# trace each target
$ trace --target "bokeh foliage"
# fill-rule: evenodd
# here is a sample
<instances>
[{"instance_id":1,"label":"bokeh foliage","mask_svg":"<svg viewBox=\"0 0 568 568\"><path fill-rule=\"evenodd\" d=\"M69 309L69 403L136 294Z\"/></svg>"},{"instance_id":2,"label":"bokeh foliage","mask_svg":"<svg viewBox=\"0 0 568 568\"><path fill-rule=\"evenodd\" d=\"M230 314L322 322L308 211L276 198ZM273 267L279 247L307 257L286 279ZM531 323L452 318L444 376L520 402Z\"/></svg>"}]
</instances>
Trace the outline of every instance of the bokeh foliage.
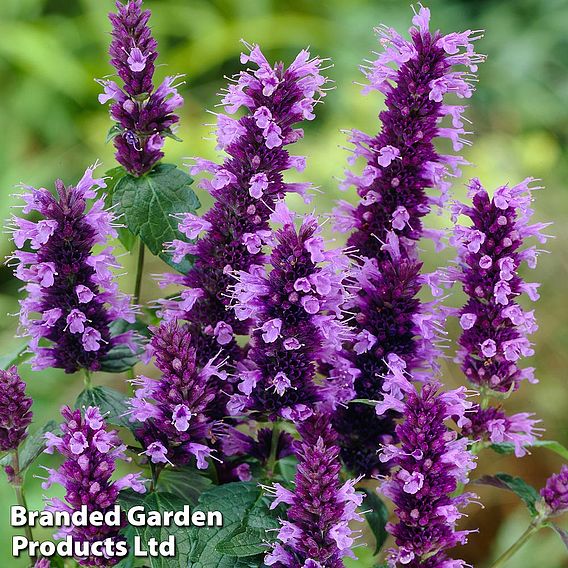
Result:
<instances>
[{"instance_id":1,"label":"bokeh foliage","mask_svg":"<svg viewBox=\"0 0 568 568\"><path fill-rule=\"evenodd\" d=\"M537 221L553 220L555 240L547 247L553 255L541 257L536 279L543 283L537 309L540 330L535 337L537 352L534 363L541 385L524 385L508 404L512 410L531 410L543 419L549 437L568 443L567 391L568 343L566 288L568 273L568 174L567 149L568 127L568 0L431 0L434 24L446 32L470 28L488 30L478 49L490 56L479 72L479 87L468 115L473 122L473 145L465 155L476 167L465 168L464 176L477 176L489 187L531 176L541 178L547 189L536 196ZM159 75L185 73L187 82L181 90L186 99L178 134L185 142L167 141L167 161L181 165L187 156L215 157L208 109L215 110L218 90L238 68L239 38L260 43L268 57L290 61L298 50L309 44L313 52L330 58L335 66L328 71L335 83L297 150L308 155L308 167L302 178L311 179L322 189L314 204L320 213L329 212L339 195L336 178L341 177L347 155L342 129L356 127L372 133L378 129L376 116L383 103L380 95L360 96L358 64L379 46L371 28L382 22L401 30L408 28L411 12L408 3L399 0L147 0L146 5L154 11L152 24L161 48ZM106 110L97 103L98 86L93 79L111 73L106 53L110 27L105 14L114 4L109 0L0 0L0 186L0 218L8 218L18 182L49 187L58 176L68 183L76 181L85 167L99 159L109 168L114 166L112 147L103 143L110 124ZM463 557L476 566L482 566L518 536L526 524L526 515L508 495L484 489L482 493L486 509L473 508L467 521L469 528L482 526L481 534L473 535ZM81 389L83 379L53 371L34 373L24 366L23 371L34 399L38 425L55 416L60 405L72 401ZM558 457L536 449L533 455L518 461L505 456L485 456L479 467L483 474L508 468L539 487L548 474L561 466ZM544 533L514 560L518 568L557 568L568 565L555 535ZM17 312L18 285L4 266L0 270L0 314ZM0 484L2 530L0 548L7 560L12 530L7 530L11 490L3 480ZM0 338L3 353L16 349L24 340L14 338L17 318L1 317ZM32 508L41 507L41 488L29 474L28 483ZM126 267L121 286L131 290L134 260L128 255L122 257ZM455 386L463 380L450 359L446 366L446 382ZM450 251L438 257L426 251L426 264L434 266L451 257ZM152 260L147 269L149 275L167 269L159 260ZM360 548L362 559L350 566L372 566L368 552ZM156 297L158 292L148 277L145 283L146 298ZM6 234L0 242L0 254L7 255L12 247ZM431 224L447 226L447 218L431 216ZM457 181L454 193L463 198L463 182ZM125 390L110 375L102 380ZM7 566L24 566L23 561L9 560ZM199 191L205 209L211 201Z\"/></svg>"}]
</instances>

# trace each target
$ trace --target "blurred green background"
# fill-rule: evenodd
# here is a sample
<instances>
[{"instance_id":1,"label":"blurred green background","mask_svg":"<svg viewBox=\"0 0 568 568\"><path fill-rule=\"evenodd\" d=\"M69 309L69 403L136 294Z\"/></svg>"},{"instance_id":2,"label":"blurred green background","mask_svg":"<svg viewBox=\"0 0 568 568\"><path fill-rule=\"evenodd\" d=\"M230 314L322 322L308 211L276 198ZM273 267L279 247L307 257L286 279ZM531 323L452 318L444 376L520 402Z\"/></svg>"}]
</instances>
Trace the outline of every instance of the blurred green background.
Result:
<instances>
[{"instance_id":1,"label":"blurred green background","mask_svg":"<svg viewBox=\"0 0 568 568\"><path fill-rule=\"evenodd\" d=\"M542 179L547 190L536 194L536 220L553 222L555 239L546 246L552 255L542 255L535 279L543 283L536 310L541 329L534 337L538 352L534 359L540 386L526 385L506 403L509 409L536 412L547 429L546 437L568 443L568 414L566 380L568 337L566 298L568 277L568 216L567 163L568 109L568 0L518 0L501 3L493 0L432 0L433 25L446 32L485 28L486 35L477 48L488 55L468 115L473 122L473 146L465 151L466 158L477 166L466 168L463 177L478 176L488 188L531 175ZM186 156L216 157L207 109L213 109L225 76L238 70L239 38L260 43L269 59L291 61L298 50L309 45L313 53L333 59L334 67L328 71L336 86L318 108L318 119L307 125L305 138L293 151L308 155L308 168L301 178L313 180L324 192L314 201L318 212L329 212L338 197L355 199L338 191L336 177L341 177L347 157L342 129L355 127L374 134L379 129L377 114L383 103L379 94L363 97L354 81L361 81L358 65L379 47L372 28L382 22L403 31L408 28L412 13L408 2L397 0L148 0L145 4L153 10L152 25L160 46L158 75L184 73L188 82L181 88L186 101L178 134L185 142L167 141L167 161L182 165ZM109 121L106 109L97 103L98 86L93 79L112 73L106 57L110 26L105 13L114 7L110 0L0 0L0 187L0 218L9 217L15 185L20 182L50 187L57 176L72 184L88 165L100 158L106 167L113 167L113 148L104 143ZM480 491L485 508L471 507L465 526L482 528L457 555L482 568L523 532L529 518L512 494L486 489ZM35 400L36 426L55 416L60 405L72 402L82 386L82 378L53 371L32 373L26 365L21 369ZM542 449L521 460L495 455L482 455L478 472L513 471L540 487L547 476L561 466L560 459ZM562 544L552 532L542 532L509 564L518 568L558 568L568 565ZM3 316L17 312L18 284L7 267L0 267L0 344L5 354L23 343L15 338L16 318ZM0 556L3 566L24 566L9 556L8 507L12 500L11 488L0 480ZM41 472L35 467L27 478L30 507L41 508L42 490L32 475ZM131 290L134 258L122 256L126 268L121 287ZM461 384L460 372L450 363L446 365L446 382L451 385ZM426 265L435 266L451 256L449 251L438 256L425 252ZM360 547L360 559L349 566L372 566L368 549ZM149 277L145 282L144 297L149 300L159 293ZM166 268L154 258L147 266L147 274L163 272ZM109 376L97 379L124 389L123 377ZM6 233L0 243L2 256L12 249ZM458 198L465 195L463 181L457 180L454 190ZM430 225L445 226L447 219L431 215ZM205 210L210 200L198 191ZM451 302L459 304L458 294Z\"/></svg>"}]
</instances>

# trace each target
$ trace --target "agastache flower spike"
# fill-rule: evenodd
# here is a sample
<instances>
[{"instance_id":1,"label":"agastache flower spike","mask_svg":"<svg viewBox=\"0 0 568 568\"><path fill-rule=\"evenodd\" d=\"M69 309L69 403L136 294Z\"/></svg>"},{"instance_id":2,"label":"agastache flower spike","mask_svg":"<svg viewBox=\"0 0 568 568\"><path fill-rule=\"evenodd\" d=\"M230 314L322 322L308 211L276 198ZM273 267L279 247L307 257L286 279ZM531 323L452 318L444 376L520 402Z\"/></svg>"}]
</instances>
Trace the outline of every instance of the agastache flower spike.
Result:
<instances>
[{"instance_id":1,"label":"agastache flower spike","mask_svg":"<svg viewBox=\"0 0 568 568\"><path fill-rule=\"evenodd\" d=\"M533 368L521 368L519 364L522 358L534 354L528 336L538 330L533 311L525 311L518 303L517 298L525 293L532 301L538 299L537 284L524 282L518 273L519 266L525 260L530 268L534 268L539 251L534 247L522 248L526 239L534 237L544 244L548 237L542 232L548 224L531 224L532 179L528 178L518 185L499 187L491 198L476 178L470 182L469 189L472 205L456 204L453 212L471 218L471 225L457 225L451 242L458 249L458 268L450 271L450 278L461 283L468 300L458 314L462 331L457 358L467 379L476 386L500 393L516 390L523 379L534 383Z\"/></svg>"},{"instance_id":2,"label":"agastache flower spike","mask_svg":"<svg viewBox=\"0 0 568 568\"><path fill-rule=\"evenodd\" d=\"M354 315L356 333L352 351L347 355L357 374L354 384L356 398L378 400L389 387L385 384L393 373L412 372L414 380L427 380L439 354L438 346L443 325L442 316L435 308L436 302L422 303L417 296L423 284L427 284L432 275L420 275L422 265L419 261L401 256L398 247L393 247L391 258L380 261L364 259L363 264L353 272L358 289L344 309ZM378 445L393 441L394 425L392 413L377 418L371 406L353 403L346 408L339 408L333 421L338 432L344 463L353 471L369 477L386 471L387 466L379 460L377 453ZM397 240L396 235L391 234L393 239Z\"/></svg>"},{"instance_id":3,"label":"agastache flower spike","mask_svg":"<svg viewBox=\"0 0 568 568\"><path fill-rule=\"evenodd\" d=\"M378 30L384 50L375 61L361 69L369 82L364 91L378 90L386 96L386 108L379 116L383 126L380 134L374 137L353 130L350 140L354 145L352 162L362 156L367 163L360 177L349 171L342 187L355 186L362 201L356 208L341 206L337 212L339 229L344 230L354 229L347 243L365 257L382 259L389 255L381 245L387 241L387 233L393 231L399 237L402 248L411 247L425 234L421 220L430 210L432 204L442 204L450 187L447 177L451 170L458 174L457 166L465 162L460 156L440 156L433 145L436 138L451 138L455 152L466 144L462 113L466 107L446 104L444 98L446 94L456 94L461 98L469 98L473 91L474 74L484 57L474 52L472 42L479 38L480 34L472 31L444 36L428 29L431 11L421 6L419 12L414 18L408 41L391 28L381 26ZM440 197L427 197L427 188L436 188L440 193ZM448 116L452 119L452 127L440 127L441 121Z\"/></svg>"},{"instance_id":4,"label":"agastache flower spike","mask_svg":"<svg viewBox=\"0 0 568 568\"><path fill-rule=\"evenodd\" d=\"M280 201L271 220L283 226L274 233L275 244L270 257L271 271L256 267L249 272L241 271L236 274L238 281L234 289L236 317L242 320L255 319L248 358L237 367L239 379L238 392L228 404L235 415L247 409L296 421L305 419L312 414L318 404L337 404L337 392L332 383L322 387L314 382L317 362L332 361L342 348L343 341L350 338L350 331L342 317L341 307L348 297L344 284L349 272L349 263L340 251L326 251L319 224L314 216L305 216L299 229L295 228L293 214Z\"/></svg>"},{"instance_id":5,"label":"agastache flower spike","mask_svg":"<svg viewBox=\"0 0 568 568\"><path fill-rule=\"evenodd\" d=\"M25 391L26 387L25 383L21 379L15 366L11 366L8 370L0 370L0 451L5 452L17 449L20 444L27 437L27 429L32 420L32 414L30 410L32 403L31 397L27 396Z\"/></svg>"},{"instance_id":6,"label":"agastache flower spike","mask_svg":"<svg viewBox=\"0 0 568 568\"><path fill-rule=\"evenodd\" d=\"M274 488L275 497L271 509L282 503L288 505L286 519L281 521L282 526L278 534L278 540L273 549L265 558L265 564L277 568L344 568L343 558L347 556L355 557L351 551L356 535L348 524L353 521L361 522L363 518L356 512L364 497L355 491L354 486L357 480L349 480L342 485L340 481L341 467L336 437L327 415L314 415L298 427L301 437L297 451L299 461L294 490L289 490L277 483Z\"/></svg>"},{"instance_id":7,"label":"agastache flower spike","mask_svg":"<svg viewBox=\"0 0 568 568\"><path fill-rule=\"evenodd\" d=\"M132 175L139 176L149 171L163 156L162 148L166 137L173 135L172 128L180 118L173 112L183 104L183 99L177 91L176 84L178 77L166 77L161 85L155 90L153 85L154 63L158 55L157 44L147 23L151 14L149 10L142 11L142 0L128 0L124 5L120 0L116 2L117 12L109 15L113 28L110 49L111 62L124 84L122 89L115 81L104 79L97 81L104 87L104 92L99 95L99 103L104 104L111 101L110 116L116 123L116 133L114 140L117 161Z\"/></svg>"},{"instance_id":8,"label":"agastache flower spike","mask_svg":"<svg viewBox=\"0 0 568 568\"><path fill-rule=\"evenodd\" d=\"M455 525L463 514L459 511L475 497L467 492L456 497L451 496L460 483L467 482L469 472L475 467L475 456L468 450L468 441L464 438L458 438L457 433L445 423L450 420L457 421L458 425L467 420L466 414L473 404L465 399L465 388L447 392L440 391L440 385L435 382L426 383L419 392L411 382L401 377L397 385L405 394L404 401L388 396L377 406L377 412L381 413L390 408L400 412L405 420L396 426L396 434L401 445L385 444L381 452L381 460L391 463L392 473L381 485L379 491L393 502L398 524L387 523L387 529L394 537L397 547L389 551L388 563L390 567L406 566L413 568L464 567L464 561L448 559L446 551L459 544L465 544L470 531L458 531Z\"/></svg>"},{"instance_id":9,"label":"agastache flower spike","mask_svg":"<svg viewBox=\"0 0 568 568\"><path fill-rule=\"evenodd\" d=\"M235 114L240 107L244 107L245 115L238 119L219 113L217 120L218 147L229 155L222 165L198 158L190 173L209 172L214 178L201 180L201 187L209 191L215 200L212 209L200 220L189 214L181 220L180 229L191 240L204 233L194 246L175 241L171 246L181 258L188 253L196 255L195 264L187 276L168 275L167 280L186 287L178 301L163 302L163 318L178 318L190 321L194 340L199 343L201 355L206 358L214 356L221 348L231 364L243 357L232 335L248 334L250 326L249 318L238 319L228 307L230 300L226 290L234 283L231 273L238 271L249 271L264 264L262 249L270 237L268 219L276 203L290 192L304 193L311 185L307 183L288 183L283 180L283 173L292 168L304 170L305 158L288 154L287 146L303 137L303 130L294 127L297 123L314 118L314 107L325 94L322 88L326 80L320 73L322 60L310 57L308 51L302 51L287 69L281 62L271 67L258 46L248 46L251 53L242 53L241 62L251 66L236 77L224 96L222 103L229 114Z\"/></svg>"},{"instance_id":10,"label":"agastache flower spike","mask_svg":"<svg viewBox=\"0 0 568 568\"><path fill-rule=\"evenodd\" d=\"M472 32L444 36L428 31L429 10L422 7L413 20L409 42L390 28L379 29L385 50L365 73L369 82L366 91L375 89L385 93L387 109L379 114L383 125L381 133L374 138L357 131L353 131L351 140L355 145L353 161L362 156L368 163L360 177L348 172L344 188L354 184L361 199L357 208L342 201L336 212L337 229L345 232L355 229L348 240L362 266L355 274L356 285L359 289L349 310L355 312L355 341L349 358L358 375L355 381L356 398L377 399L383 391L383 379L389 372L389 357L398 362L418 380L423 378L421 369L440 356L437 347L443 322L436 301L425 304L416 298L423 284L429 284L435 298L441 295L436 274L420 275L422 265L417 259L416 243L424 236L430 236L439 242L440 234L423 229L422 217L428 213L433 202L441 205L443 199L426 196L426 188L437 188L444 198L450 185L446 178L449 173L447 166L456 166L464 161L456 156L439 156L434 147L435 137L458 136L464 133L460 117L465 107L443 105L443 90L463 96L471 96L470 76L454 67L464 65L473 71L482 57L474 53L471 43L476 38ZM338 432L344 461L351 470L370 476L385 471L386 467L377 458L377 444L389 441L394 437L394 425L391 414L377 419L371 407L352 403L347 409L339 409L334 424ZM453 116L454 128L440 128L439 124L447 114Z\"/></svg>"},{"instance_id":11,"label":"agastache flower spike","mask_svg":"<svg viewBox=\"0 0 568 568\"><path fill-rule=\"evenodd\" d=\"M122 444L115 430L108 431L103 417L97 407L91 407L81 410L72 410L68 407L63 407L61 413L64 419L60 436L50 433L46 435L46 453L56 452L67 458L58 470L45 468L49 475L42 485L43 489L48 489L54 484L60 484L65 490L65 501L55 498L46 499L46 511L65 511L72 513L81 509L84 504L89 512L99 511L104 514L116 506L120 490L131 489L142 494L146 490L139 473L128 474L117 480L111 479L116 469L118 460L128 460L125 455L126 446ZM69 535L74 541L92 543L106 539L119 540L123 538L119 533L120 527L111 527L103 523L101 526L64 526L55 534L55 538L64 538ZM116 564L121 559L90 556L75 558L82 566L107 566Z\"/></svg>"},{"instance_id":12,"label":"agastache flower spike","mask_svg":"<svg viewBox=\"0 0 568 568\"><path fill-rule=\"evenodd\" d=\"M144 447L144 453L152 463L159 464L186 465L193 456L197 461L197 467L202 469L207 467L207 458L211 456L212 450L206 445L213 436L215 424L207 416L206 410L216 395L210 384L211 376L224 377L219 364L212 360L199 371L196 362L197 354L191 334L187 326L182 326L175 322L164 323L154 329L150 346L155 357L156 365L163 375L158 381L142 376L133 381L137 388L134 398L129 400L131 421L141 423L136 429L135 434Z\"/></svg>"},{"instance_id":13,"label":"agastache flower spike","mask_svg":"<svg viewBox=\"0 0 568 568\"><path fill-rule=\"evenodd\" d=\"M109 239L117 236L112 213L104 209L104 197L91 201L95 196L95 188L105 188L104 179L93 179L94 166L89 168L76 186L65 186L61 180L56 181L56 196L44 188L37 189L28 187L22 197L25 202L23 213L38 212L41 218L36 222L13 216L13 239L17 249L10 258L16 262L15 275L25 283L26 297L20 301L20 321L22 333L31 337L30 349L35 353L31 366L36 370L52 367L62 368L69 373L82 369L97 371L103 358L113 346L120 344L131 345L133 337L130 332L111 337L109 325L119 318L133 323L135 316L128 296L120 292L111 269L118 266L112 252L112 247L107 247L94 254L93 247L100 245L105 247Z\"/></svg>"}]
</instances>

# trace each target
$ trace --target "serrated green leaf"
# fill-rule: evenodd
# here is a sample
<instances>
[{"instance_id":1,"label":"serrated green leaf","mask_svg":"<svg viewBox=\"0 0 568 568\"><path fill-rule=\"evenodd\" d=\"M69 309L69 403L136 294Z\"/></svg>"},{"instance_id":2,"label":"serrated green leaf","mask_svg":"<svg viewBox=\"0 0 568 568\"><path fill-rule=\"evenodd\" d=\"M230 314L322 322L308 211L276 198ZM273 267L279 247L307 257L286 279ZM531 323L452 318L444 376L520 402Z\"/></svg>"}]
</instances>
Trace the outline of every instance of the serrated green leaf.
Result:
<instances>
[{"instance_id":1,"label":"serrated green leaf","mask_svg":"<svg viewBox=\"0 0 568 568\"><path fill-rule=\"evenodd\" d=\"M159 490L175 495L180 498L184 499L188 504L193 505L197 504L200 495L211 486L212 482L210 479L199 473L196 469L188 467L183 468L169 469L163 470L160 474L158 484Z\"/></svg>"},{"instance_id":2,"label":"serrated green leaf","mask_svg":"<svg viewBox=\"0 0 568 568\"><path fill-rule=\"evenodd\" d=\"M388 520L388 510L384 503L375 492L367 489L360 490L366 495L365 499L363 503L363 507L365 511L364 515L375 538L376 544L374 555L378 554L387 539L388 535L385 527Z\"/></svg>"},{"instance_id":3,"label":"serrated green leaf","mask_svg":"<svg viewBox=\"0 0 568 568\"><path fill-rule=\"evenodd\" d=\"M188 568L257 568L262 566L264 554L257 556L240 559L222 553L216 550L217 545L235 535L246 516L259 500L260 496L260 489L253 482L237 482L214 487L202 494L194 511L220 511L223 516L223 527L204 528L192 527L189 532L190 540L190 555Z\"/></svg>"},{"instance_id":4,"label":"serrated green leaf","mask_svg":"<svg viewBox=\"0 0 568 568\"><path fill-rule=\"evenodd\" d=\"M532 516L536 517L538 514L535 504L540 498L538 491L532 486L519 477L515 477L505 473L498 473L493 476L489 475L483 476L475 481L476 484L487 485L511 491L518 495L524 502L527 506Z\"/></svg>"},{"instance_id":5,"label":"serrated green leaf","mask_svg":"<svg viewBox=\"0 0 568 568\"><path fill-rule=\"evenodd\" d=\"M151 252L161 258L178 271L186 274L192 263L187 257L180 263L174 263L170 254L164 251L165 244L176 239L186 239L178 230L178 222L173 215L188 212L195 212L200 206L199 200L189 186L193 181L190 176L173 165L159 164L149 173L137 178L128 174L121 178L114 188L112 200L119 214L124 214L125 223L133 234L138 235Z\"/></svg>"},{"instance_id":6,"label":"serrated green leaf","mask_svg":"<svg viewBox=\"0 0 568 568\"><path fill-rule=\"evenodd\" d=\"M19 462L20 470L23 474L27 469L43 451L45 447L45 434L48 432L54 432L58 427L57 423L53 420L50 421L30 435L25 439L19 450ZM0 459L0 466L5 466L10 464L12 460L12 454L10 451Z\"/></svg>"},{"instance_id":7,"label":"serrated green leaf","mask_svg":"<svg viewBox=\"0 0 568 568\"><path fill-rule=\"evenodd\" d=\"M124 372L132 368L139 360L140 356L144 350L143 346L138 343L138 349L134 354L126 344L119 344L111 348L100 361L101 365L101 371L113 373L119 373ZM147 335L147 327L139 322L131 324L123 320L115 320L110 326L111 337L115 337L128 331L135 331L140 335Z\"/></svg>"},{"instance_id":8,"label":"serrated green leaf","mask_svg":"<svg viewBox=\"0 0 568 568\"><path fill-rule=\"evenodd\" d=\"M262 529L248 527L244 527L243 531L238 531L229 538L222 541L216 546L216 551L229 556L238 557L244 557L255 556L261 554L266 554L268 549L266 541L266 531Z\"/></svg>"},{"instance_id":9,"label":"serrated green leaf","mask_svg":"<svg viewBox=\"0 0 568 568\"><path fill-rule=\"evenodd\" d=\"M125 414L128 410L126 403L127 398L124 394L109 387L103 386L96 386L85 389L81 392L75 402L75 408L81 408L91 406L97 406L103 415L106 415L106 419L109 423L117 426L130 427L131 425L129 418Z\"/></svg>"},{"instance_id":10,"label":"serrated green leaf","mask_svg":"<svg viewBox=\"0 0 568 568\"><path fill-rule=\"evenodd\" d=\"M11 352L0 357L0 369L5 370L9 368L14 365L19 365L24 362L30 359L33 355L32 351L28 351L28 346L27 344L16 350Z\"/></svg>"}]
</instances>

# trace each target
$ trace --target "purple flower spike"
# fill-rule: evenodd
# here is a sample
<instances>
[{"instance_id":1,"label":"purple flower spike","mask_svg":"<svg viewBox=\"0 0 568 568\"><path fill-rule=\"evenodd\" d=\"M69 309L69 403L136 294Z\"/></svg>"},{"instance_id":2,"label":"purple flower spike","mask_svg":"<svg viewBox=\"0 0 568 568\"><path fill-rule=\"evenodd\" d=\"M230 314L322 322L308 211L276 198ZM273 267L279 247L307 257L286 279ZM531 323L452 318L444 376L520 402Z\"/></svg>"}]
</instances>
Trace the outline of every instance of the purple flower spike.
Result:
<instances>
[{"instance_id":1,"label":"purple flower spike","mask_svg":"<svg viewBox=\"0 0 568 568\"><path fill-rule=\"evenodd\" d=\"M132 175L139 176L149 171L163 156L162 149L166 136L173 136L172 127L180 120L174 111L183 104L183 99L178 92L175 84L179 77L167 77L156 90L153 85L154 63L157 57L157 44L147 23L151 14L150 10L142 11L142 0L128 0L126 4L116 1L118 13L108 15L113 26L112 35L113 39L109 50L111 62L124 84L123 89L114 81L105 79L97 81L104 87L104 92L99 95L99 103L104 104L111 100L110 116L117 123L114 141L117 161Z\"/></svg>"},{"instance_id":2,"label":"purple flower spike","mask_svg":"<svg viewBox=\"0 0 568 568\"><path fill-rule=\"evenodd\" d=\"M337 404L338 391L332 383L322 386L315 383L316 362L332 362L342 348L342 342L350 337L350 331L342 317L341 307L347 298L344 282L349 272L347 259L338 251L326 251L318 222L314 216L305 217L298 231L295 227L293 215L282 202L277 205L272 220L284 226L273 234L275 244L270 257L271 271L267 273L263 268L256 267L249 272L242 271L235 275L238 281L234 290L236 318L244 321L254 318L255 325L251 338L251 346L247 359L237 367L239 394L235 394L228 404L233 415L248 410L269 414L273 419L277 415L293 421L303 420L311 415L319 404ZM354 395L351 387L347 401Z\"/></svg>"},{"instance_id":3,"label":"purple flower spike","mask_svg":"<svg viewBox=\"0 0 568 568\"><path fill-rule=\"evenodd\" d=\"M558 515L568 511L568 465L564 464L561 468L560 472L551 476L547 481L545 486L540 493L548 508L546 512L548 516Z\"/></svg>"},{"instance_id":4,"label":"purple flower spike","mask_svg":"<svg viewBox=\"0 0 568 568\"><path fill-rule=\"evenodd\" d=\"M196 351L191 334L187 326L180 326L176 321L162 324L153 330L151 349L155 356L156 365L163 375L159 381L153 380L142 376L133 381L137 388L134 398L130 399L131 420L141 422L141 426L136 429L136 436L142 442L145 454L151 462L158 464L186 465L192 456L196 459L198 468L205 468L212 451L206 444L213 436L215 425L206 415L208 407L217 394L209 385L212 375L224 380L225 374L219 369L220 365L211 360L199 371L196 364Z\"/></svg>"},{"instance_id":5,"label":"purple flower spike","mask_svg":"<svg viewBox=\"0 0 568 568\"><path fill-rule=\"evenodd\" d=\"M31 397L27 396L25 391L26 385L19 376L16 366L12 366L7 370L0 370L0 451L4 452L17 449L20 444L27 436L27 429L32 420L32 413L30 409L32 405L32 401Z\"/></svg>"},{"instance_id":6,"label":"purple flower spike","mask_svg":"<svg viewBox=\"0 0 568 568\"><path fill-rule=\"evenodd\" d=\"M382 259L389 256L381 245L386 242L387 233L392 231L399 237L402 247L413 246L426 233L422 226L422 219L430 210L432 204L441 205L446 198L450 185L446 178L451 170L457 175L459 165L466 162L459 156L440 156L434 148L435 138L449 138L457 152L467 143L462 116L465 107L447 104L444 100L446 94L454 94L463 99L472 95L477 65L485 59L474 51L472 42L481 37L480 33L470 31L443 36L438 32L429 32L430 11L422 6L414 18L408 41L391 28L382 25L378 30L384 50L370 66L362 69L368 81L364 92L379 91L386 96L386 108L379 116L383 126L380 134L375 137L353 130L350 140L354 145L352 163L362 156L367 163L360 176L348 171L343 187L355 186L361 201L356 208L343 204L337 211L338 229L345 231L355 229L347 242L365 257ZM427 197L427 188L436 188L440 193L439 197ZM444 127L440 124L447 117L451 118L451 126Z\"/></svg>"},{"instance_id":7,"label":"purple flower spike","mask_svg":"<svg viewBox=\"0 0 568 568\"><path fill-rule=\"evenodd\" d=\"M130 332L111 337L109 325L119 318L133 323L135 317L129 297L119 291L112 269L119 266L107 244L108 240L117 236L113 215L104 209L104 197L94 200L96 187L105 188L104 179L93 179L94 166L89 168L76 186L66 187L60 179L56 183L56 197L44 188L37 189L28 187L22 197L25 202L23 213L39 212L41 218L36 222L13 216L13 239L17 248L12 257L17 263L14 275L25 283L26 298L20 301L20 322L23 335L31 336L30 349L35 353L31 366L36 370L52 367L62 368L69 373L82 369L94 371L100 369L101 361L113 346L120 344L130 345L133 339ZM93 248L100 245L106 247L95 254Z\"/></svg>"},{"instance_id":8,"label":"purple flower spike","mask_svg":"<svg viewBox=\"0 0 568 568\"><path fill-rule=\"evenodd\" d=\"M339 451L335 434L326 415L315 415L300 425L299 431L302 437L297 452L299 461L294 490L290 491L279 484L274 485L275 499L270 507L274 509L280 502L289 505L286 520L282 520L277 542L270 554L264 560L265 564L277 568L344 568L342 558L349 556L354 557L350 549L356 537L349 526L350 522L364 520L356 511L364 497L353 489L357 480L350 480L341 486Z\"/></svg>"},{"instance_id":9,"label":"purple flower spike","mask_svg":"<svg viewBox=\"0 0 568 568\"><path fill-rule=\"evenodd\" d=\"M354 384L356 398L378 400L385 390L385 383L393 368L412 373L414 380L427 381L439 356L443 322L442 314L436 308L437 302L423 303L418 298L418 294L423 285L432 284L433 274L420 274L422 263L412 258L406 258L396 245L391 252L391 258L380 261L366 259L354 274L359 289L345 309L355 315L356 336L349 358L357 374ZM371 406L352 403L346 408L340 408L334 417L334 425L338 432L344 462L350 470L368 477L386 473L389 465L380 461L377 453L378 445L394 441L393 413L378 417ZM397 236L391 233L391 242L398 242Z\"/></svg>"},{"instance_id":10,"label":"purple flower spike","mask_svg":"<svg viewBox=\"0 0 568 568\"><path fill-rule=\"evenodd\" d=\"M65 407L60 410L65 422L61 426L62 435L46 434L46 452L51 454L55 451L65 457L66 461L57 470L45 468L49 475L42 485L43 489L48 489L54 484L60 484L65 490L65 501L55 498L46 499L46 511L65 511L72 513L85 505L89 513L100 510L103 514L115 506L120 491L129 488L142 494L146 491L139 473L127 475L117 480L111 479L116 469L118 460L128 460L125 455L126 446L120 441L116 431L107 431L104 419L97 407L87 407L83 412ZM120 527L100 526L64 526L55 534L55 538L64 538L69 535L74 541L91 543L107 539L118 540L124 537L119 536ZM82 566L107 566L116 564L121 559L90 556L75 558Z\"/></svg>"},{"instance_id":11,"label":"purple flower spike","mask_svg":"<svg viewBox=\"0 0 568 568\"><path fill-rule=\"evenodd\" d=\"M292 168L302 171L305 166L305 158L288 154L287 146L303 137L303 130L294 127L297 123L314 118L314 107L325 94L322 88L326 80L320 73L322 60L310 57L308 51L302 51L287 69L281 62L271 67L257 46L248 46L251 52L242 54L241 61L251 67L237 75L225 94L222 102L228 114L234 114L243 106L246 114L238 119L219 113L217 121L218 147L229 155L222 165L198 158L190 173L209 172L213 179L201 179L201 187L209 191L215 200L213 208L201 219L189 214L184 216L178 228L192 240L204 233L195 245L179 242L172 243L173 252L181 259L186 253L196 254L195 264L187 276L167 275L167 283L177 283L186 287L178 301L163 302L163 316L167 319L176 318L190 320L194 337L202 346L200 350L204 357L213 357L221 347L232 363L242 357L232 335L248 334L251 321L238 319L228 307L230 300L226 292L233 283L231 272L248 271L264 264L263 246L271 235L268 220L276 202L291 192L304 193L311 185L307 183L288 183L283 180L283 173Z\"/></svg>"},{"instance_id":12,"label":"purple flower spike","mask_svg":"<svg viewBox=\"0 0 568 568\"><path fill-rule=\"evenodd\" d=\"M524 240L535 236L542 244L549 238L541 232L548 224L530 224L532 191L530 178L513 187L505 186L498 188L492 199L476 178L470 182L469 189L472 205L455 204L454 215L462 214L472 219L469 226L456 226L451 243L458 249L458 268L450 273L451 279L460 281L469 300L458 314L462 331L457 358L467 379L475 385L502 393L517 389L522 380L535 381L532 368L520 368L520 360L533 354L532 345L527 337L537 329L533 311L524 311L516 300L523 293L533 300L538 299L537 284L524 282L518 274L519 265L525 260L530 268L535 268L539 251L534 247L523 248Z\"/></svg>"},{"instance_id":13,"label":"purple flower spike","mask_svg":"<svg viewBox=\"0 0 568 568\"><path fill-rule=\"evenodd\" d=\"M397 383L399 391L404 394L405 402L398 397L387 395L377 408L378 413L392 407L402 413L406 419L396 427L396 433L401 445L386 444L381 450L381 460L391 463L392 475L380 486L380 492L394 503L398 524L387 524L387 529L394 537L398 548L389 551L389 567L407 566L411 568L451 566L457 568L465 565L462 561L449 559L446 555L447 550L459 544L465 544L469 531L456 531L456 524L462 515L460 510L471 501L473 495L466 493L456 497L451 496L459 484L467 481L469 471L475 467L475 457L468 449L468 441L464 438L458 438L457 433L446 425L446 421L453 420L460 426L467 419L465 414L473 405L465 399L464 388L448 392L439 392L440 385L434 382L424 385L420 392L401 376Z\"/></svg>"}]
</instances>

